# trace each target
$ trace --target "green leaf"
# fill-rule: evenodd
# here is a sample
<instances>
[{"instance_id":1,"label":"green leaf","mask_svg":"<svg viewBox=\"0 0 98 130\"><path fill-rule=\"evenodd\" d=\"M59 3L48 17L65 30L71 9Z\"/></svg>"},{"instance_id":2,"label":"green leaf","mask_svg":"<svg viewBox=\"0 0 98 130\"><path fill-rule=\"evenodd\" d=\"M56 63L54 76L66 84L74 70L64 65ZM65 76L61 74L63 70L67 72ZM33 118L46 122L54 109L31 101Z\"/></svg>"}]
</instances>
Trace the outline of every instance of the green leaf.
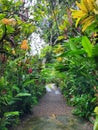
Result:
<instances>
[{"instance_id":1,"label":"green leaf","mask_svg":"<svg viewBox=\"0 0 98 130\"><path fill-rule=\"evenodd\" d=\"M0 38L2 38L3 34L3 30L0 26Z\"/></svg>"},{"instance_id":2,"label":"green leaf","mask_svg":"<svg viewBox=\"0 0 98 130\"><path fill-rule=\"evenodd\" d=\"M84 49L80 49L80 51L78 48L77 50L73 50L65 52L62 54L58 56L66 57L64 56L74 55L78 55L85 54L85 50Z\"/></svg>"},{"instance_id":3,"label":"green leaf","mask_svg":"<svg viewBox=\"0 0 98 130\"><path fill-rule=\"evenodd\" d=\"M18 111L14 111L12 112L8 112L4 113L5 118L6 117L19 116L19 112Z\"/></svg>"},{"instance_id":4,"label":"green leaf","mask_svg":"<svg viewBox=\"0 0 98 130\"><path fill-rule=\"evenodd\" d=\"M77 55L84 54L86 52L82 49L80 50L75 50L68 52L67 56L68 55Z\"/></svg>"},{"instance_id":5,"label":"green leaf","mask_svg":"<svg viewBox=\"0 0 98 130\"><path fill-rule=\"evenodd\" d=\"M85 36L83 36L82 39L82 45L84 49L88 55L88 57L92 57L92 52L93 46L89 39Z\"/></svg>"},{"instance_id":6,"label":"green leaf","mask_svg":"<svg viewBox=\"0 0 98 130\"><path fill-rule=\"evenodd\" d=\"M17 97L23 97L27 96L27 97L32 95L29 93L20 93L15 96Z\"/></svg>"},{"instance_id":7,"label":"green leaf","mask_svg":"<svg viewBox=\"0 0 98 130\"><path fill-rule=\"evenodd\" d=\"M13 90L17 90L15 91L19 92L19 87L16 85L14 85L12 86Z\"/></svg>"},{"instance_id":8,"label":"green leaf","mask_svg":"<svg viewBox=\"0 0 98 130\"><path fill-rule=\"evenodd\" d=\"M76 50L77 49L74 43L72 42L70 42L70 46L71 50Z\"/></svg>"},{"instance_id":9,"label":"green leaf","mask_svg":"<svg viewBox=\"0 0 98 130\"><path fill-rule=\"evenodd\" d=\"M96 121L95 119L94 128L92 129L97 130L98 130L98 118Z\"/></svg>"},{"instance_id":10,"label":"green leaf","mask_svg":"<svg viewBox=\"0 0 98 130\"><path fill-rule=\"evenodd\" d=\"M34 81L35 80L29 80L31 81L27 81L23 84L24 86L24 87L32 83L33 85Z\"/></svg>"},{"instance_id":11,"label":"green leaf","mask_svg":"<svg viewBox=\"0 0 98 130\"><path fill-rule=\"evenodd\" d=\"M98 56L98 44L97 44L93 47L92 54L94 56Z\"/></svg>"},{"instance_id":12,"label":"green leaf","mask_svg":"<svg viewBox=\"0 0 98 130\"><path fill-rule=\"evenodd\" d=\"M63 36L58 36L58 40L61 40L66 38Z\"/></svg>"},{"instance_id":13,"label":"green leaf","mask_svg":"<svg viewBox=\"0 0 98 130\"><path fill-rule=\"evenodd\" d=\"M15 30L12 26L8 25L6 26L7 28L8 33L13 33Z\"/></svg>"},{"instance_id":14,"label":"green leaf","mask_svg":"<svg viewBox=\"0 0 98 130\"><path fill-rule=\"evenodd\" d=\"M78 46L81 41L81 36L78 37L72 38L70 38L68 43L69 43L71 50L75 50L78 49L77 46L78 48L77 44Z\"/></svg>"},{"instance_id":15,"label":"green leaf","mask_svg":"<svg viewBox=\"0 0 98 130\"><path fill-rule=\"evenodd\" d=\"M4 14L0 14L0 20L4 18L6 15Z\"/></svg>"}]
</instances>

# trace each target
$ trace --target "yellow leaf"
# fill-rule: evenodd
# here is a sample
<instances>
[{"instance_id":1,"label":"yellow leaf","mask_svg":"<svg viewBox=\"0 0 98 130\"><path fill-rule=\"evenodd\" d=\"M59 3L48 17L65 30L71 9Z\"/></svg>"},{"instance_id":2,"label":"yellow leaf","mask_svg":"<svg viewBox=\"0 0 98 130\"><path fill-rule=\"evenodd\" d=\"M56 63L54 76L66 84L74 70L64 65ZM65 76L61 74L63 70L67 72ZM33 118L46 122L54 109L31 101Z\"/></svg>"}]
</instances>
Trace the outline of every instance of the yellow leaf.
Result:
<instances>
[{"instance_id":1,"label":"yellow leaf","mask_svg":"<svg viewBox=\"0 0 98 130\"><path fill-rule=\"evenodd\" d=\"M58 57L57 60L58 62L62 62L63 58L62 57Z\"/></svg>"},{"instance_id":2,"label":"yellow leaf","mask_svg":"<svg viewBox=\"0 0 98 130\"><path fill-rule=\"evenodd\" d=\"M98 14L98 10L94 9L94 12L97 16Z\"/></svg>"},{"instance_id":3,"label":"yellow leaf","mask_svg":"<svg viewBox=\"0 0 98 130\"><path fill-rule=\"evenodd\" d=\"M87 9L82 1L82 3L78 3L76 0L76 5L83 11L87 13Z\"/></svg>"},{"instance_id":4,"label":"yellow leaf","mask_svg":"<svg viewBox=\"0 0 98 130\"><path fill-rule=\"evenodd\" d=\"M58 36L58 40L61 40L66 38L63 36Z\"/></svg>"},{"instance_id":5,"label":"yellow leaf","mask_svg":"<svg viewBox=\"0 0 98 130\"><path fill-rule=\"evenodd\" d=\"M72 13L72 17L75 18L82 18L86 16L88 14L86 13L81 10L74 10Z\"/></svg>"},{"instance_id":6,"label":"yellow leaf","mask_svg":"<svg viewBox=\"0 0 98 130\"><path fill-rule=\"evenodd\" d=\"M94 111L98 116L98 107L95 107Z\"/></svg>"},{"instance_id":7,"label":"yellow leaf","mask_svg":"<svg viewBox=\"0 0 98 130\"><path fill-rule=\"evenodd\" d=\"M94 18L90 19L86 22L84 23L82 27L84 27L82 29L83 33L85 31L87 27L91 25L94 19L92 19Z\"/></svg>"},{"instance_id":8,"label":"yellow leaf","mask_svg":"<svg viewBox=\"0 0 98 130\"><path fill-rule=\"evenodd\" d=\"M81 0L81 4L87 14L88 11L87 4L85 0Z\"/></svg>"},{"instance_id":9,"label":"yellow leaf","mask_svg":"<svg viewBox=\"0 0 98 130\"><path fill-rule=\"evenodd\" d=\"M80 22L81 23L83 28L82 27L82 31L85 31L88 26L89 26L95 21L96 17L97 16L95 16L97 13L98 15L98 11L95 5L95 0L81 0L81 2L80 3L76 2L76 3L79 8L79 10L75 10L71 9L72 13L72 17L75 19L77 19L76 22L75 26L77 27L78 23ZM95 15L93 14L95 13Z\"/></svg>"},{"instance_id":10,"label":"yellow leaf","mask_svg":"<svg viewBox=\"0 0 98 130\"><path fill-rule=\"evenodd\" d=\"M81 24L83 24L91 22L92 23L94 19L94 16L90 16L88 17L87 17L81 21Z\"/></svg>"},{"instance_id":11,"label":"yellow leaf","mask_svg":"<svg viewBox=\"0 0 98 130\"><path fill-rule=\"evenodd\" d=\"M81 0L81 4L85 7L87 12L89 11L89 7L88 4L89 6L88 0ZM91 0L89 0L89 1L90 1Z\"/></svg>"},{"instance_id":12,"label":"yellow leaf","mask_svg":"<svg viewBox=\"0 0 98 130\"><path fill-rule=\"evenodd\" d=\"M14 49L12 51L13 56L14 55L16 54L16 53Z\"/></svg>"},{"instance_id":13,"label":"yellow leaf","mask_svg":"<svg viewBox=\"0 0 98 130\"><path fill-rule=\"evenodd\" d=\"M93 11L94 7L95 9L95 5L94 2L96 1L92 0L87 0L89 8L89 11Z\"/></svg>"},{"instance_id":14,"label":"yellow leaf","mask_svg":"<svg viewBox=\"0 0 98 130\"><path fill-rule=\"evenodd\" d=\"M75 27L76 26L77 27L79 22L81 19L82 18L78 18L76 21Z\"/></svg>"}]
</instances>

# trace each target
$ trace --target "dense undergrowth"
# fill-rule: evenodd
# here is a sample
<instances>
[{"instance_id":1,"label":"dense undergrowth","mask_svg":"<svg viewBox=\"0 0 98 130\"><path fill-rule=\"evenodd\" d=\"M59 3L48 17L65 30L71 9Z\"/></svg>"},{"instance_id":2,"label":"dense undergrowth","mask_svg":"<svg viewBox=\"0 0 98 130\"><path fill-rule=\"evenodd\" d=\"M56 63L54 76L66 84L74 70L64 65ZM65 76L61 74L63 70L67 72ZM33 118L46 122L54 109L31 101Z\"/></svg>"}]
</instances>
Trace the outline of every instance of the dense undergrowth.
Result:
<instances>
[{"instance_id":1,"label":"dense undergrowth","mask_svg":"<svg viewBox=\"0 0 98 130\"><path fill-rule=\"evenodd\" d=\"M37 62L34 67L34 63L32 69L27 67L28 64L24 63L21 62L21 67L17 62L16 60L12 61L10 59L10 63L7 64L4 76L3 75L0 79L0 88L1 86L0 93L0 128L1 130L5 130L7 126L8 127L10 127L13 125L11 124L16 125L18 122L19 124L19 118L21 118L25 116L26 115L31 113L31 110L34 105L38 103L39 98L45 93L45 90L43 82L41 81L40 74L40 67L39 67ZM24 69L25 67L25 71Z\"/></svg>"},{"instance_id":2,"label":"dense undergrowth","mask_svg":"<svg viewBox=\"0 0 98 130\"><path fill-rule=\"evenodd\" d=\"M21 1L14 2L13 0L1 0L0 3L0 130L6 130L12 127L13 127L19 123L19 119L23 118L26 115L31 113L31 110L33 106L37 103L39 99L45 92L44 81L41 80L41 78L40 73L42 64L39 60L38 56L32 56L30 53L30 38L29 38L31 34L35 30L35 26L32 21L25 15L22 14L20 9L23 9L24 13L26 13L24 7L24 3Z\"/></svg>"},{"instance_id":3,"label":"dense undergrowth","mask_svg":"<svg viewBox=\"0 0 98 130\"><path fill-rule=\"evenodd\" d=\"M47 82L53 82L55 83L60 87L63 94L66 98L68 104L76 107L75 108L73 111L73 114L77 115L84 118L89 119L89 117L93 115L93 111L95 107L97 104L97 96L96 98L97 91L97 87L98 78L97 80L98 72L96 69L96 64L93 58L84 57L85 54L79 54L81 55L75 54L73 53L73 49L71 52L70 47L71 42L68 42L68 46L67 43L67 42L62 45L64 46L58 45L56 45L58 46L51 49L53 50L51 62L46 64L46 68L42 70L42 73L44 73L46 81ZM80 43L81 38L73 38L75 46L76 47L77 42ZM61 49L62 47L64 51L60 53L59 56L54 54L59 49L63 50ZM52 72L49 76L49 74L51 71L52 69ZM66 50L66 45L67 45L67 48L68 50ZM66 51L65 53L65 49ZM76 40L77 39L79 40ZM74 48L74 45L73 46ZM70 54L67 54L68 53Z\"/></svg>"},{"instance_id":4,"label":"dense undergrowth","mask_svg":"<svg viewBox=\"0 0 98 130\"><path fill-rule=\"evenodd\" d=\"M57 84L60 87L63 94L66 98L68 104L74 106L73 114L88 119L91 117L96 118L94 126L94 130L97 130L98 124L98 60L98 28L97 24L98 20L98 1L96 0L86 1L88 0L81 0L80 4L77 1L75 6L75 0L66 1L64 0L60 1L41 0L43 1L37 0L36 4L32 7L25 9L23 1L19 0L16 3L11 0L1 0L0 5L1 9L0 10L0 52L0 130L6 130L15 125L19 123L19 119L25 115L30 113L33 106L37 103L39 98L45 93L45 84L53 82ZM40 37L42 37L48 45L42 49L41 54L39 55L32 56L30 52L30 36L33 32L40 33ZM26 13L24 17L21 12L27 13L27 9L31 11L32 19L26 16ZM73 20L77 18L77 21Z\"/></svg>"},{"instance_id":5,"label":"dense undergrowth","mask_svg":"<svg viewBox=\"0 0 98 130\"><path fill-rule=\"evenodd\" d=\"M33 67L31 68L27 65L30 64L30 63L28 58L26 61L27 62L21 62L20 64L20 58L18 59L13 61L13 60L8 61L6 67L5 72L1 78L0 79L0 87L1 85L0 93L1 97L0 95L0 129L2 130L7 129L4 127L10 127L13 125L11 124L16 125L18 122L19 124L19 117L21 118L28 114L32 113L31 112L32 107L37 103L39 99L45 92L44 84L43 83L40 78L40 66L38 66L38 61L36 66L36 61L32 61L33 63ZM25 63L28 62L29 62L29 63Z\"/></svg>"}]
</instances>

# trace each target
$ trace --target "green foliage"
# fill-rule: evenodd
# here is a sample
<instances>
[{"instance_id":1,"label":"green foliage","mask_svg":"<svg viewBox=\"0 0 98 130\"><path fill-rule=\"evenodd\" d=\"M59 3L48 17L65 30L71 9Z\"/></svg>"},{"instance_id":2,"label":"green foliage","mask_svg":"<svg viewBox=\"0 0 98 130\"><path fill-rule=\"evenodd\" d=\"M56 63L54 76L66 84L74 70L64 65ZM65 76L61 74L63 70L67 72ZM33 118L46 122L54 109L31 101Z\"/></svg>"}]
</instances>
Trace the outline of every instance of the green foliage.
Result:
<instances>
[{"instance_id":1,"label":"green foliage","mask_svg":"<svg viewBox=\"0 0 98 130\"><path fill-rule=\"evenodd\" d=\"M5 127L7 126L10 126L12 124L16 124L14 125L18 124L19 120L19 112L17 111L14 111L10 112L6 112L4 113L4 117L2 118L0 118L0 130L9 130Z\"/></svg>"},{"instance_id":2,"label":"green foliage","mask_svg":"<svg viewBox=\"0 0 98 130\"><path fill-rule=\"evenodd\" d=\"M90 117L91 111L93 111L94 108L95 98L94 99L91 95L87 94L82 94L81 96L77 96L75 97L71 100L73 105L75 105L76 106L74 110L73 109L73 114L77 115L81 117L84 117L88 119L89 115Z\"/></svg>"},{"instance_id":3,"label":"green foliage","mask_svg":"<svg viewBox=\"0 0 98 130\"><path fill-rule=\"evenodd\" d=\"M47 57L48 54L52 52L52 47L51 46L47 46L41 50L41 51L40 57L42 58Z\"/></svg>"},{"instance_id":4,"label":"green foliage","mask_svg":"<svg viewBox=\"0 0 98 130\"><path fill-rule=\"evenodd\" d=\"M25 97L26 96L27 97L32 95L28 93L19 93L15 96L18 97Z\"/></svg>"},{"instance_id":5,"label":"green foliage","mask_svg":"<svg viewBox=\"0 0 98 130\"><path fill-rule=\"evenodd\" d=\"M84 49L88 55L88 57L91 57L92 56L92 52L93 46L90 41L85 35L82 39L82 45Z\"/></svg>"},{"instance_id":6,"label":"green foliage","mask_svg":"<svg viewBox=\"0 0 98 130\"><path fill-rule=\"evenodd\" d=\"M64 52L64 54L60 55L64 57L66 56L67 58L67 62L65 59L65 62L63 64L65 63L65 69L62 70L65 70L66 74L65 74L66 76L64 80L65 86L63 83L63 86L61 88L63 93L67 100L67 102L71 105L73 105L77 108L74 110L74 114L78 115L82 117L89 118L89 117L93 111L93 108L94 110L96 100L94 86L96 86L97 85L96 74L94 74L96 66L95 62L93 58L89 58L84 54L86 54L84 50L86 50L90 55L90 50L92 50L88 48L87 49L87 44L90 44L89 42L87 43L87 39L86 38L86 43L84 39L83 38L84 42L83 46L85 46L83 52L84 53L78 53L73 53L73 51L78 50L82 48L82 47L79 42L80 42L80 38L74 38L74 42L72 44L72 40L71 40L68 42L69 46L66 45L68 49L68 53ZM86 45L84 45L85 43ZM66 68L67 66L67 70Z\"/></svg>"},{"instance_id":7,"label":"green foliage","mask_svg":"<svg viewBox=\"0 0 98 130\"><path fill-rule=\"evenodd\" d=\"M23 41L21 40L27 39L35 29L35 27L32 22L33 21L30 21L28 17L23 15L24 14L20 13L21 8L23 8L25 7L23 7L23 3L19 0L16 2L12 1L14 0L7 1L9 0L1 0L0 3L0 14L1 12L0 17L0 28L1 26L0 31L0 49L1 47L0 53L3 53L7 55L12 55L13 57L16 55L18 55L17 52L14 56L13 56L12 52L12 49L17 50L18 47L18 50L20 46L19 43ZM25 8L24 10L25 13Z\"/></svg>"},{"instance_id":8,"label":"green foliage","mask_svg":"<svg viewBox=\"0 0 98 130\"><path fill-rule=\"evenodd\" d=\"M45 13L44 11L44 16L48 16L44 25L46 25L42 27L43 24L40 24L45 20L41 17L41 23L40 20L37 22L39 22L38 26L40 26L43 32L43 35L42 35L45 40L45 41L49 43L49 45L53 45L52 50L50 55L44 55L44 58L50 57L48 59L48 64L44 65L44 66L41 72L41 77L47 82L52 82L52 78L61 88L62 92L66 98L67 102L71 105L75 106L75 108L74 113L79 116L87 118L92 115L94 107L96 106L96 98L97 100L95 87L98 86L98 78L97 80L98 72L98 27L94 25L93 26L89 31L85 33L81 32L81 27L79 27L75 28L75 22L72 21L70 10L68 9L71 5L75 8L74 1L70 1L45 1L48 6L46 10L50 10ZM55 44L60 43L63 48L63 52L62 50L61 52L57 50ZM44 9L40 7L39 10L42 12ZM39 3L41 5L44 1L41 3L39 1L36 5ZM45 54L47 54L49 50L46 50ZM65 5L68 5L68 8L65 7ZM54 50L56 50L55 53L54 54ZM53 73L55 75L52 75L52 71ZM96 34L96 36L93 35Z\"/></svg>"},{"instance_id":9,"label":"green foliage","mask_svg":"<svg viewBox=\"0 0 98 130\"><path fill-rule=\"evenodd\" d=\"M98 107L95 107L94 111L96 115L96 120L95 118L94 126L93 130L97 130L98 128Z\"/></svg>"},{"instance_id":10,"label":"green foliage","mask_svg":"<svg viewBox=\"0 0 98 130\"><path fill-rule=\"evenodd\" d=\"M2 129L6 129L6 127L10 127L13 123L13 125L18 123L18 118L21 117L31 112L31 107L37 103L39 98L44 94L45 90L43 83L41 82L40 75L40 61L38 65L38 59L34 57L33 56L32 60L26 59L24 62L24 57L22 56L14 60L10 58L9 59L7 62L6 69L5 67L4 78L3 75L0 79L0 119L0 123L4 122L2 128ZM29 72L29 69L31 66L33 71ZM17 117L17 118L14 118L14 114ZM27 58L26 56L25 58ZM1 125L0 127L1 129Z\"/></svg>"},{"instance_id":11,"label":"green foliage","mask_svg":"<svg viewBox=\"0 0 98 130\"><path fill-rule=\"evenodd\" d=\"M43 85L39 91L39 95L38 93L39 83L37 86L33 83L36 77L31 76L39 73L37 69L31 75L32 71L29 71L30 68L37 66L35 61L38 61L37 57L36 60L32 60L31 57L28 59L27 54L28 53L29 55L30 48L28 51L21 48L21 44L24 39L26 41L31 34L31 33L35 31L35 27L32 21L33 20L28 18L30 17L24 16L24 13L26 13L27 13L24 7L24 3L19 0L16 2L12 0L0 0L0 50L0 129L5 130L10 127L13 126L18 123L19 118L25 115L26 114L31 112L32 105L33 105L38 102L39 96L40 94L40 97L43 93L44 89ZM21 9L23 10L23 14L22 15ZM30 82L32 78L33 82ZM28 83L26 83L26 80L28 80ZM29 41L28 39L28 43L29 45ZM27 60L29 61L24 61ZM35 65L32 64L34 63Z\"/></svg>"},{"instance_id":12,"label":"green foliage","mask_svg":"<svg viewBox=\"0 0 98 130\"><path fill-rule=\"evenodd\" d=\"M68 42L64 43L63 44L62 46L65 51L59 54L52 54L53 58L54 58L52 63L47 65L46 63L46 68L45 68L41 71L45 73L43 73L43 78L45 75L45 80L51 80L48 82L52 82L52 78L57 85L61 87L62 92L66 98L68 104L75 106L74 114L78 115L79 116L84 117L88 119L91 115L95 106L96 99L95 94L94 86L97 86L97 78L96 80L97 73L95 59L94 61L93 57L87 57L86 53L90 53L89 51L92 50L86 47L89 46L90 43L91 44L89 40L86 37L86 42L84 37L83 41L84 39L84 43L83 43L82 38L83 37L78 37L74 38L70 38ZM62 61L58 62L57 60L60 56L62 59ZM58 51L56 47L54 47L54 53ZM54 77L51 75L54 70ZM86 46L85 44L87 43L87 45ZM82 42L83 44L82 46Z\"/></svg>"},{"instance_id":13,"label":"green foliage","mask_svg":"<svg viewBox=\"0 0 98 130\"><path fill-rule=\"evenodd\" d=\"M41 72L41 76L45 81L46 83L50 83L55 81L55 76L56 74L54 68L44 68L44 70L43 68Z\"/></svg>"}]
</instances>

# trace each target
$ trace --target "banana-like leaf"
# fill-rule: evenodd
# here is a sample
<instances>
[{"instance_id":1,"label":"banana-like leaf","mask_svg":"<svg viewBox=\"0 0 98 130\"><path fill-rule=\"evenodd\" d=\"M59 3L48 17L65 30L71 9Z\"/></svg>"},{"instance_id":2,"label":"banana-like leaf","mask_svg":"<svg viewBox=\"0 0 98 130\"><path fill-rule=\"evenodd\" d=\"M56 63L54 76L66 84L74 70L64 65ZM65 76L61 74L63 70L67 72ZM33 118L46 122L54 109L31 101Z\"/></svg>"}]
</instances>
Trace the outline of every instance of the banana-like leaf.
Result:
<instances>
[{"instance_id":1,"label":"banana-like leaf","mask_svg":"<svg viewBox=\"0 0 98 130\"><path fill-rule=\"evenodd\" d=\"M93 46L89 39L85 36L83 36L82 39L82 45L84 49L88 56L88 57L92 57L92 54Z\"/></svg>"}]
</instances>

